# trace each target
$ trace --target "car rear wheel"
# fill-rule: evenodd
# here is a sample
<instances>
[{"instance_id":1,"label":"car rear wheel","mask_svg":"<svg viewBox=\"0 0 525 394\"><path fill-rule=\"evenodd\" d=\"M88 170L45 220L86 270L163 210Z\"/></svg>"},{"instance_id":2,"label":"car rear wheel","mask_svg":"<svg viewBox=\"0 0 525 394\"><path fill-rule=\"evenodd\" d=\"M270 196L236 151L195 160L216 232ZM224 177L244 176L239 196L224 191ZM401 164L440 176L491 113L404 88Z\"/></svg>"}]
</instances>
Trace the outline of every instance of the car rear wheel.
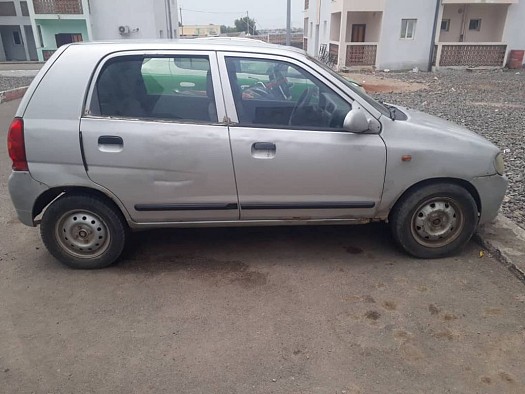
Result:
<instances>
[{"instance_id":1,"label":"car rear wheel","mask_svg":"<svg viewBox=\"0 0 525 394\"><path fill-rule=\"evenodd\" d=\"M392 211L390 223L394 238L400 247L413 256L427 259L445 257L456 253L469 241L477 227L478 219L478 212L476 203L470 193L460 185L440 183L421 187L410 192L399 201Z\"/></svg>"},{"instance_id":2,"label":"car rear wheel","mask_svg":"<svg viewBox=\"0 0 525 394\"><path fill-rule=\"evenodd\" d=\"M125 246L127 235L127 227L122 215L102 199L94 196L74 195L64 195L49 206L44 213L41 225L41 237L46 247L53 256L69 267L79 269L95 269L107 267L115 262L120 256Z\"/></svg>"}]
</instances>

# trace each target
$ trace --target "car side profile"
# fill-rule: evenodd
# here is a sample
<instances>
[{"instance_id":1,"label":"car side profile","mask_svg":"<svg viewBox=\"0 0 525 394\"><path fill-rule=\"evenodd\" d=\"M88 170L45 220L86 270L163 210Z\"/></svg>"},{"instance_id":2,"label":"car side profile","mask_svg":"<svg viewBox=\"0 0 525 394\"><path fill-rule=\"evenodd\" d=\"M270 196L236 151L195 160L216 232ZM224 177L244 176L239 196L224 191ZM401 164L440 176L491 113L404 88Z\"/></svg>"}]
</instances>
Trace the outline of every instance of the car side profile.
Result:
<instances>
[{"instance_id":1,"label":"car side profile","mask_svg":"<svg viewBox=\"0 0 525 394\"><path fill-rule=\"evenodd\" d=\"M8 133L8 147L13 166L8 188L20 221L29 226L40 226L42 241L53 256L72 268L90 269L106 267L119 259L131 231L167 227L338 224L356 224L382 220L389 223L396 243L409 254L419 258L439 258L455 253L470 240L477 226L495 218L507 188L502 155L497 147L474 132L424 113L375 101L357 86L302 51L253 41L210 39L170 41L69 44L59 49L43 67L25 94Z\"/></svg>"}]
</instances>

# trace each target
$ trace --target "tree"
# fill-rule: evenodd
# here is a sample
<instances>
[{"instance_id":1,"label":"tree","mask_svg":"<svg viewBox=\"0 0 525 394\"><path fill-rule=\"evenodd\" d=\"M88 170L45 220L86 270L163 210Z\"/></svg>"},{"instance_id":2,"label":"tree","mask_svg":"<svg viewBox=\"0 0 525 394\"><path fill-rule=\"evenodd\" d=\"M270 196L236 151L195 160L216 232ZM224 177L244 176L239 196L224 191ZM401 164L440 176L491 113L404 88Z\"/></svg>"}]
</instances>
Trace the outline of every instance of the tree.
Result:
<instances>
[{"instance_id":1,"label":"tree","mask_svg":"<svg viewBox=\"0 0 525 394\"><path fill-rule=\"evenodd\" d=\"M235 27L238 32L245 32L248 34L257 35L258 33L256 29L256 24L255 20L250 18L247 16L242 18L234 20Z\"/></svg>"},{"instance_id":2,"label":"tree","mask_svg":"<svg viewBox=\"0 0 525 394\"><path fill-rule=\"evenodd\" d=\"M221 25L221 33L223 34L228 33L232 33L237 32L237 28L235 27L228 26L224 25Z\"/></svg>"}]
</instances>

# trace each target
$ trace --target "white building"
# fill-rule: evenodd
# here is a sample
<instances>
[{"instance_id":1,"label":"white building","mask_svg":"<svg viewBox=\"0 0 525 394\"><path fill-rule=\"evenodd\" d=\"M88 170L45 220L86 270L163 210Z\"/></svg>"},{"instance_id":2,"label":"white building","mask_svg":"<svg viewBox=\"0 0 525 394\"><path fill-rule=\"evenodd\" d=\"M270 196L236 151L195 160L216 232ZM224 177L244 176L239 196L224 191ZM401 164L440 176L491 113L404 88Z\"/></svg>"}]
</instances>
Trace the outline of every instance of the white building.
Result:
<instances>
[{"instance_id":1,"label":"white building","mask_svg":"<svg viewBox=\"0 0 525 394\"><path fill-rule=\"evenodd\" d=\"M372 66L382 69L410 69L416 67L425 70L432 64L437 67L466 66L503 66L511 50L525 50L525 30L522 26L525 21L525 0L305 0L304 45L309 54L314 55L327 51L337 68Z\"/></svg>"},{"instance_id":2,"label":"white building","mask_svg":"<svg viewBox=\"0 0 525 394\"><path fill-rule=\"evenodd\" d=\"M27 1L14 0L10 1L0 1L0 61L20 61L37 60L37 54L29 14Z\"/></svg>"},{"instance_id":3,"label":"white building","mask_svg":"<svg viewBox=\"0 0 525 394\"><path fill-rule=\"evenodd\" d=\"M28 0L28 10L39 59L44 60L50 57L55 50L62 45L73 42L99 40L172 38L178 37L178 12L176 0L43 0Z\"/></svg>"}]
</instances>

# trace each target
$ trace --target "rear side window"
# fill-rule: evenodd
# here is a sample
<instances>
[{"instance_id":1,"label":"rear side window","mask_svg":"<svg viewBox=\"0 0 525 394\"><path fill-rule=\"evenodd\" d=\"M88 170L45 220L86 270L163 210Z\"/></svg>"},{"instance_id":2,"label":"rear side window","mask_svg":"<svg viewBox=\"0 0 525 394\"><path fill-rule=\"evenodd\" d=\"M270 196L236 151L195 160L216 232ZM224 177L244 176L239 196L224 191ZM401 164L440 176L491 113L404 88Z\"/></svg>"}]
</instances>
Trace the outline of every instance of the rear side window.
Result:
<instances>
[{"instance_id":1,"label":"rear side window","mask_svg":"<svg viewBox=\"0 0 525 394\"><path fill-rule=\"evenodd\" d=\"M91 107L91 114L106 117L149 119L189 122L215 123L218 121L211 73L209 60L207 56L183 56L161 57L124 56L111 59L105 64L98 78Z\"/></svg>"}]
</instances>

